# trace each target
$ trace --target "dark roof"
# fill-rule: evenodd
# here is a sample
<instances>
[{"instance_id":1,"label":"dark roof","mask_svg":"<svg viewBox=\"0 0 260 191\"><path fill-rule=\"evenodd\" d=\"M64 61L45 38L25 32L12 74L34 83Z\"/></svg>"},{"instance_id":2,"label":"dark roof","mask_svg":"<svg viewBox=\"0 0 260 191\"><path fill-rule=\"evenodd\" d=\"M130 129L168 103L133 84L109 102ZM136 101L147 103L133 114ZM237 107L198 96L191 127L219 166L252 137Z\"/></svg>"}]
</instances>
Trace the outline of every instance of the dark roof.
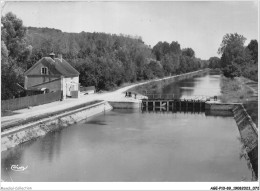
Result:
<instances>
[{"instance_id":1,"label":"dark roof","mask_svg":"<svg viewBox=\"0 0 260 191\"><path fill-rule=\"evenodd\" d=\"M78 76L79 74L79 72L69 64L66 60L62 59L62 61L58 58L53 59L55 60L55 67L59 72L65 76Z\"/></svg>"},{"instance_id":2,"label":"dark roof","mask_svg":"<svg viewBox=\"0 0 260 191\"><path fill-rule=\"evenodd\" d=\"M63 75L65 77L71 77L78 76L79 74L79 72L69 64L66 60L62 59L62 61L58 58L54 58L54 61L52 58L48 57L44 57L35 64L28 70L25 72L25 76L26 75L34 68L40 63L47 66L52 73L57 74Z\"/></svg>"}]
</instances>

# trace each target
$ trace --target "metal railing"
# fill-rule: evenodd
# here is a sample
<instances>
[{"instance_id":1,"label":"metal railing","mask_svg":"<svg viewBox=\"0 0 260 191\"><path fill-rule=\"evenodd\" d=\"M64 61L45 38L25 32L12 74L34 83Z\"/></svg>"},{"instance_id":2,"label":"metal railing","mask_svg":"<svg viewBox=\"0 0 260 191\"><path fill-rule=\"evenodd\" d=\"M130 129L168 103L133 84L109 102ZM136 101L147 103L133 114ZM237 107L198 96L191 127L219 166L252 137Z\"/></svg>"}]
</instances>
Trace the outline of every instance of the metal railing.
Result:
<instances>
[{"instance_id":1,"label":"metal railing","mask_svg":"<svg viewBox=\"0 0 260 191\"><path fill-rule=\"evenodd\" d=\"M172 94L146 94L147 98L150 99L157 99L170 100L174 99L174 95Z\"/></svg>"},{"instance_id":2,"label":"metal railing","mask_svg":"<svg viewBox=\"0 0 260 191\"><path fill-rule=\"evenodd\" d=\"M197 101L201 100L207 100L207 101L212 99L215 97L213 96L198 95L188 96L182 96L182 98L180 99L181 98L177 98L173 95L175 94L148 94L144 95L147 96L147 99L154 100L160 99L163 100L180 100L178 99L182 100L194 100L192 101L197 100Z\"/></svg>"}]
</instances>

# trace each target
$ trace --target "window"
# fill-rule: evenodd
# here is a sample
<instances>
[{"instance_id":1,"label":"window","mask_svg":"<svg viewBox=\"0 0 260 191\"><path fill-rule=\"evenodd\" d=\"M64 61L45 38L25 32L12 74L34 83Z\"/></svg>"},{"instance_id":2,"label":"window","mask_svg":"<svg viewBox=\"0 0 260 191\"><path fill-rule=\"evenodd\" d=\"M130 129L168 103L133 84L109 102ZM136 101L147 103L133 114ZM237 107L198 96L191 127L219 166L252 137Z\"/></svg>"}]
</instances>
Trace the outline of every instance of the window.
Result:
<instances>
[{"instance_id":1,"label":"window","mask_svg":"<svg viewBox=\"0 0 260 191\"><path fill-rule=\"evenodd\" d=\"M48 70L47 67L42 67L41 70L41 74L46 75L48 74Z\"/></svg>"}]
</instances>

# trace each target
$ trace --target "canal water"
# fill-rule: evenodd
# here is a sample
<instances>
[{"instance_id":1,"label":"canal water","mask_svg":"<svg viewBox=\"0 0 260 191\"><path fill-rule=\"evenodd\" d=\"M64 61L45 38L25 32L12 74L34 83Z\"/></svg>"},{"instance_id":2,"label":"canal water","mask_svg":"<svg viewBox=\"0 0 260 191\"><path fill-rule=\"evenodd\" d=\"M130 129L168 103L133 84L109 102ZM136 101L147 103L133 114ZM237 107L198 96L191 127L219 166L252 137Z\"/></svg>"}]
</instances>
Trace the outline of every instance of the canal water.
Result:
<instances>
[{"instance_id":1,"label":"canal water","mask_svg":"<svg viewBox=\"0 0 260 191\"><path fill-rule=\"evenodd\" d=\"M66 181L70 182L79 181L84 182L131 181L136 182L159 181L183 182L199 181L203 182L234 181L251 181L252 173L248 167L247 162L241 155L242 149L239 132L233 117L207 116L201 112L190 113L186 112L151 112L147 113L137 110L114 110L71 126L62 130L50 133L39 139L25 143L7 151L2 152L1 159L1 172L3 181L26 181L49 182L54 181L61 182ZM219 80L219 75L206 74L173 84L168 85L163 88L162 93L173 93L178 96L207 95L220 95ZM12 164L27 168L23 171L15 171L11 169Z\"/></svg>"},{"instance_id":2,"label":"canal water","mask_svg":"<svg viewBox=\"0 0 260 191\"><path fill-rule=\"evenodd\" d=\"M159 93L172 95L174 95L174 98L180 99L187 98L187 99L196 97L197 96L199 98L203 96L209 97L216 96L220 95L220 75L216 72L211 71L213 72L209 72L206 74L202 74L197 76L193 78L186 79L179 82L163 85L161 89L159 87L159 92L156 93Z\"/></svg>"}]
</instances>

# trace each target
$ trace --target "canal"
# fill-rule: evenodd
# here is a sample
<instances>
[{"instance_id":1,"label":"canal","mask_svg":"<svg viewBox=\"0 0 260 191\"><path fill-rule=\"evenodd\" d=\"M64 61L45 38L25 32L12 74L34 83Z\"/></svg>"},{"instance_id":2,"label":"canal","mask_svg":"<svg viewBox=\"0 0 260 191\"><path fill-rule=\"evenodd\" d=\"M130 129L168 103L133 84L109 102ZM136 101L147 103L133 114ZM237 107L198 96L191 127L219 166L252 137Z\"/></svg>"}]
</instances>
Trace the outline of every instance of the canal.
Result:
<instances>
[{"instance_id":1,"label":"canal","mask_svg":"<svg viewBox=\"0 0 260 191\"><path fill-rule=\"evenodd\" d=\"M251 181L252 173L246 160L241 156L242 148L239 132L233 117L207 116L202 112L142 112L137 108L136 110L114 110L71 126L62 130L50 133L45 136L34 141L27 142L7 151L1 152L1 174L4 181L50 182L54 181L61 182L66 181L70 182L77 181L103 182L112 181L139 181L143 182L152 181L190 182L195 181L209 182L240 181ZM161 92L165 94L174 94L179 98L197 95L205 95L209 96L220 95L220 75L210 73L164 86ZM11 169L12 164L27 168L23 171L15 171Z\"/></svg>"}]
</instances>

